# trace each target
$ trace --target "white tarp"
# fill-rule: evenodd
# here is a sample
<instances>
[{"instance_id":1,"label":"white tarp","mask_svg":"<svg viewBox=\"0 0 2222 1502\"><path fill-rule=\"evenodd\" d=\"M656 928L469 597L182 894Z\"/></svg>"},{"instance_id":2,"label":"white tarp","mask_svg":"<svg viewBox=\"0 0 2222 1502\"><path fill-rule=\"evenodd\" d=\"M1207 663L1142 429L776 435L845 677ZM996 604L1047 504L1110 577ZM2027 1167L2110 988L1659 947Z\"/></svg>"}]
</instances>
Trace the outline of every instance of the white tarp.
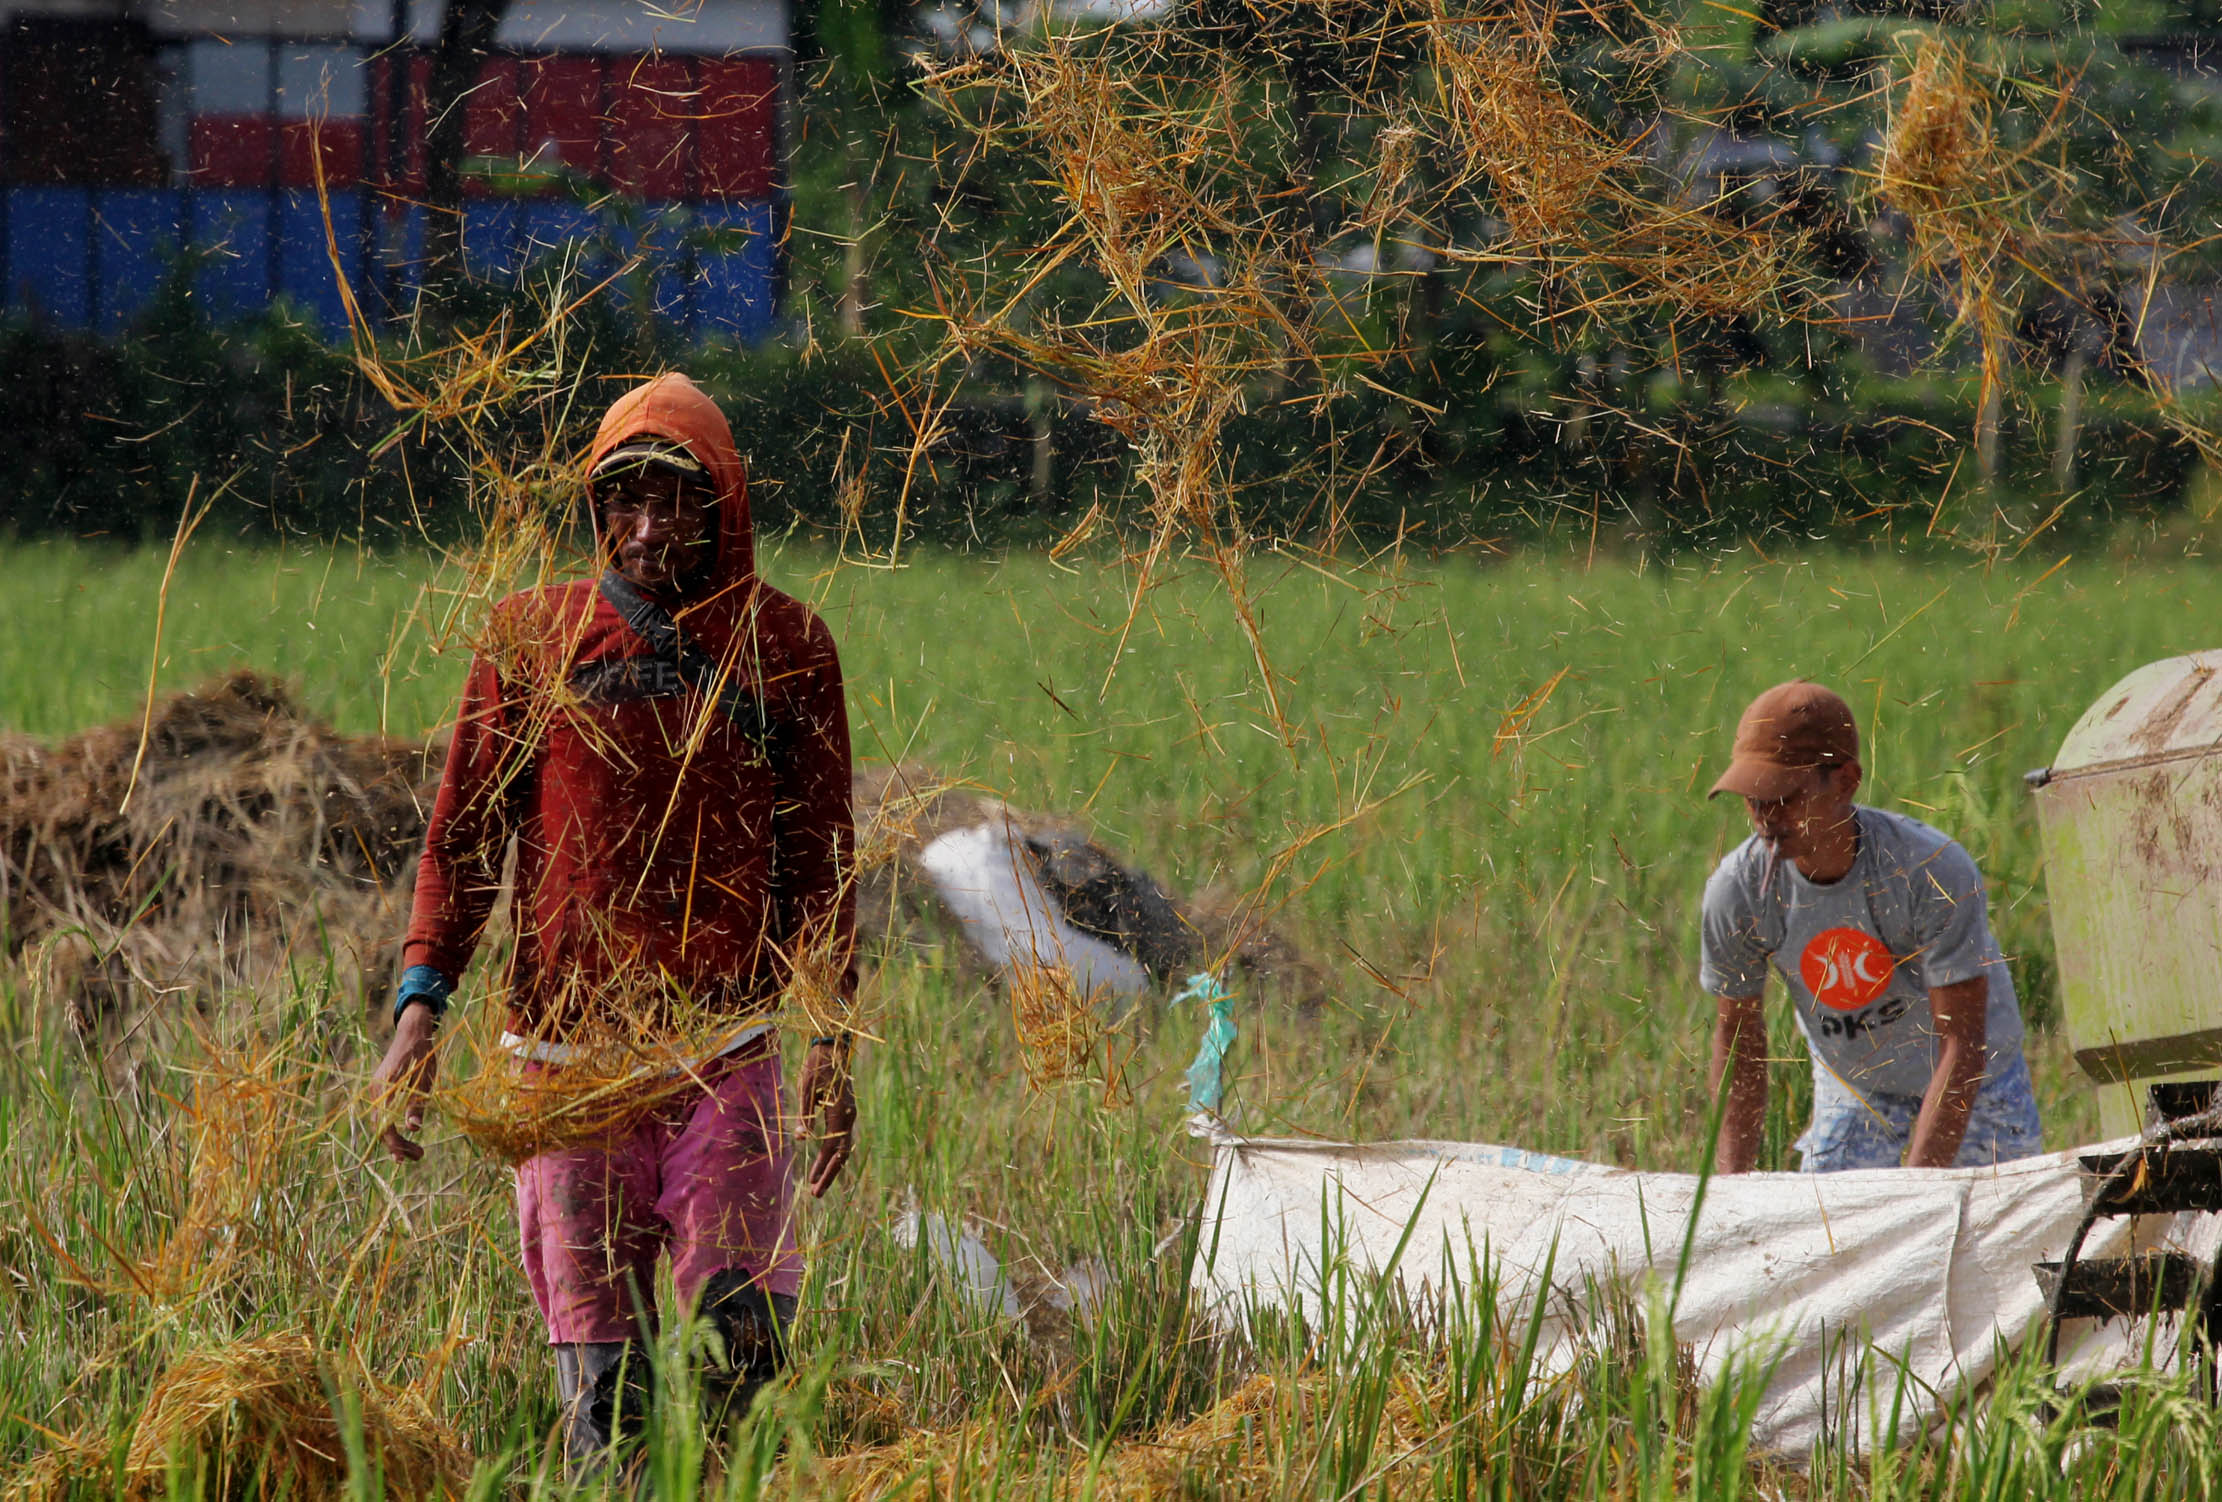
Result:
<instances>
[{"instance_id":1,"label":"white tarp","mask_svg":"<svg viewBox=\"0 0 2222 1502\"><path fill-rule=\"evenodd\" d=\"M1893 1170L1714 1177L1706 1186L1673 1330L1712 1375L1733 1352L1781 1356L1752 1437L1760 1448L1799 1456L1827 1432L1863 1449L1871 1440L1869 1396L1887 1413L1900 1362L1907 1371L1908 1434L1937 1406L1989 1377L2001 1337L2009 1347L2043 1326L2044 1307L2031 1264L2060 1258L2086 1203L2077 1157L2094 1147L1976 1170ZM1586 1287L1674 1280L1699 1183L1694 1175L1632 1172L1494 1146L1418 1141L1359 1146L1219 1136L1193 1283L1219 1319L1234 1320L1247 1306L1315 1306L1323 1260L1339 1252L1350 1266L1384 1272L1409 1226L1411 1233L1393 1276L1421 1301L1442 1286L1446 1255L1463 1281L1483 1254L1497 1266L1505 1313L1525 1314L1554 1243L1551 1348L1564 1360ZM2189 1250L2210 1254L2214 1217L2100 1219L2082 1255L2111 1257L2173 1241L2178 1218ZM2072 1322L2062 1343L2063 1364L2082 1370L2133 1360L2141 1341L2134 1325ZM1871 1342L1883 1392L1850 1399L1842 1390L1847 1339Z\"/></svg>"},{"instance_id":2,"label":"white tarp","mask_svg":"<svg viewBox=\"0 0 2222 1502\"><path fill-rule=\"evenodd\" d=\"M999 820L944 833L921 851L919 863L967 938L993 964L1006 969L1017 963L1066 970L1083 996L1103 991L1120 996L1136 996L1148 988L1150 976L1137 959L1073 925L1035 873L1033 860L1007 822Z\"/></svg>"}]
</instances>

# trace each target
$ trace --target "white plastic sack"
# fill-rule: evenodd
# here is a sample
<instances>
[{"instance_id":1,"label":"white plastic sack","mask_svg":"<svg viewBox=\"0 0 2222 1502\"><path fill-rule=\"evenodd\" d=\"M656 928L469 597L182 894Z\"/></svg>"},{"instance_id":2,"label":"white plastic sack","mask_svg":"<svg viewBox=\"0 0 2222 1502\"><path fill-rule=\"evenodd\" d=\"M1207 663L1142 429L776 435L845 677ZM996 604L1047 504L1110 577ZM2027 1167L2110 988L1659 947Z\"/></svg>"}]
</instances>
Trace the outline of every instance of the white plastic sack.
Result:
<instances>
[{"instance_id":1,"label":"white plastic sack","mask_svg":"<svg viewBox=\"0 0 2222 1502\"><path fill-rule=\"evenodd\" d=\"M2060 1258L2086 1203L2077 1157L2096 1146L1982 1169L1716 1176L1707 1186L1673 1328L1710 1376L1734 1353L1780 1357L1752 1436L1760 1448L1799 1457L1826 1433L1860 1450L1875 1442L1870 1398L1887 1414L1899 1362L1910 1372L1901 1431L1912 1435L1939 1405L1989 1377L2000 1336L2011 1346L2044 1324L2032 1263ZM1547 1357L1568 1360L1575 1331L1565 1324L1591 1282L1636 1291L1653 1275L1672 1286L1699 1180L1693 1175L1633 1172L1488 1145L1411 1141L1362 1146L1242 1138L1219 1135L1192 1285L1225 1322L1252 1305L1316 1310L1322 1260L1338 1252L1357 1268L1388 1272L1422 1303L1441 1287L1446 1254L1462 1280L1483 1253L1497 1265L1505 1314L1525 1316L1555 1239L1553 1319L1545 1334ZM2062 1344L2063 1364L2078 1370L2125 1365L2140 1349L2134 1325L2071 1322ZM2185 1249L2211 1256L2213 1217L2181 1216L2137 1220L2137 1250L2181 1238ZM1847 1340L1871 1342L1884 1391L1862 1396L1842 1392ZM2114 1257L2131 1251L2129 1219L2100 1219L2081 1255ZM1412 1234L1393 1270L1389 1263L1409 1224Z\"/></svg>"},{"instance_id":2,"label":"white plastic sack","mask_svg":"<svg viewBox=\"0 0 2222 1502\"><path fill-rule=\"evenodd\" d=\"M1150 983L1142 963L1108 943L1073 926L1036 875L1030 854L1007 824L999 820L948 832L924 847L919 864L973 946L993 964L1008 969L1014 963L1060 967L1070 974L1082 995L1103 991L1122 996L1140 995Z\"/></svg>"},{"instance_id":3,"label":"white plastic sack","mask_svg":"<svg viewBox=\"0 0 2222 1502\"><path fill-rule=\"evenodd\" d=\"M979 1237L968 1230L955 1229L938 1213L912 1211L899 1218L892 1232L897 1244L906 1249L915 1248L923 1239L932 1258L951 1279L962 1300L976 1312L995 1314L1014 1321L1021 1317L1023 1307L1000 1262Z\"/></svg>"}]
</instances>

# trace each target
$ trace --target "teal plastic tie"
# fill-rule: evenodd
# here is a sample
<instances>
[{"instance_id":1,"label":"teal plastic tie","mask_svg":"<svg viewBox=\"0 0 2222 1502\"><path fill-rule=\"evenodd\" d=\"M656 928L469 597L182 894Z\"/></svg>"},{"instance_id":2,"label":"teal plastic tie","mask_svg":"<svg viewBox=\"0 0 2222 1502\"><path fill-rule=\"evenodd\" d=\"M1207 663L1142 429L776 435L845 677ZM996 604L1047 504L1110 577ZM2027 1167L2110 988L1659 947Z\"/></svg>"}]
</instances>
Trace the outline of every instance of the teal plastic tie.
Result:
<instances>
[{"instance_id":1,"label":"teal plastic tie","mask_svg":"<svg viewBox=\"0 0 2222 1502\"><path fill-rule=\"evenodd\" d=\"M1223 1068L1227 1052L1238 1035L1232 1012L1234 998L1211 972L1199 972L1188 977L1184 989L1173 998L1173 1004L1192 1000L1208 1006L1208 1018L1198 1050L1186 1073L1191 1111L1219 1114L1224 1098Z\"/></svg>"}]
</instances>

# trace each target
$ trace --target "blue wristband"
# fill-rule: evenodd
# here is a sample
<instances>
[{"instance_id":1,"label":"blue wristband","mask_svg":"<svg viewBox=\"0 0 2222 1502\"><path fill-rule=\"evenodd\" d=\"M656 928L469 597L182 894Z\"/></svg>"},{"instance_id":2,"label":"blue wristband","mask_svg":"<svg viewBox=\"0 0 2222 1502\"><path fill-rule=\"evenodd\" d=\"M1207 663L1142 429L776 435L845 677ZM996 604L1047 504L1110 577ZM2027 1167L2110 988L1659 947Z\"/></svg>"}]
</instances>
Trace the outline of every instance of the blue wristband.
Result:
<instances>
[{"instance_id":1,"label":"blue wristband","mask_svg":"<svg viewBox=\"0 0 2222 1502\"><path fill-rule=\"evenodd\" d=\"M420 964L407 967L401 979L393 1012L397 1025L405 1009L413 1003L420 1003L426 1006L436 1022L443 1017L454 989L454 981L433 966Z\"/></svg>"}]
</instances>

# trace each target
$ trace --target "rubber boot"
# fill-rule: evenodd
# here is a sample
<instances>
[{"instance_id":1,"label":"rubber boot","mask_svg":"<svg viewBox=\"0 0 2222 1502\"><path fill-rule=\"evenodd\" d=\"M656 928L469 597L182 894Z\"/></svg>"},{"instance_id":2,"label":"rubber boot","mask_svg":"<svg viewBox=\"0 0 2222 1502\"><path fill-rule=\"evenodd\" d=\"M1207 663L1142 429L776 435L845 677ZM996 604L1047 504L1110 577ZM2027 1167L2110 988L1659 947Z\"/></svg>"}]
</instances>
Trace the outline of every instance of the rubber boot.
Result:
<instances>
[{"instance_id":1,"label":"rubber boot","mask_svg":"<svg viewBox=\"0 0 2222 1502\"><path fill-rule=\"evenodd\" d=\"M701 1391L706 1425L714 1435L747 1413L758 1390L775 1377L786 1360L785 1333L793 1318L796 1304L793 1296L766 1292L754 1284L751 1273L727 1268L712 1275L704 1284L699 1308L701 1317L710 1322L720 1337L726 1358L722 1365L712 1363L703 1373Z\"/></svg>"},{"instance_id":2,"label":"rubber boot","mask_svg":"<svg viewBox=\"0 0 2222 1502\"><path fill-rule=\"evenodd\" d=\"M566 1462L575 1475L585 1475L607 1457L614 1439L639 1433L647 1413L649 1364L646 1352L635 1342L559 1343L554 1346Z\"/></svg>"}]
</instances>

